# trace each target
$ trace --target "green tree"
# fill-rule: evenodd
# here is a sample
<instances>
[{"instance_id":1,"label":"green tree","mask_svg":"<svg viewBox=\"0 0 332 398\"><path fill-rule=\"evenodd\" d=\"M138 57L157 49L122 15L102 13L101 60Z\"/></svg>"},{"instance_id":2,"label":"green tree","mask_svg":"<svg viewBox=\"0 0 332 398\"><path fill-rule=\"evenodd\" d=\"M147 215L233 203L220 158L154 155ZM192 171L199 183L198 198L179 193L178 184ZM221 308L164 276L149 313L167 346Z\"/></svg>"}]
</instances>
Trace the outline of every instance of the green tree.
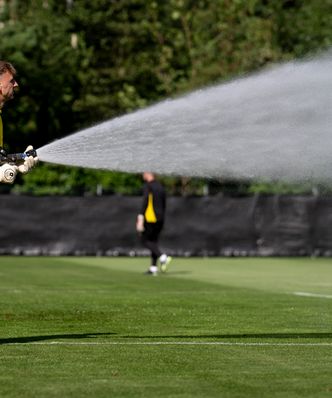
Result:
<instances>
[{"instance_id":1,"label":"green tree","mask_svg":"<svg viewBox=\"0 0 332 398\"><path fill-rule=\"evenodd\" d=\"M71 39L71 22L65 15L57 15L49 7L43 8L44 1L32 1L29 6L24 2L8 2L1 15L3 26L1 30L0 54L1 58L10 60L15 66L19 73L18 78L20 90L14 104L10 104L6 110L4 119L5 127L5 142L11 151L23 150L22 146L34 142L35 148L73 131L74 120L73 105L79 94L80 83L77 73L81 62L80 51L72 46Z\"/></svg>"}]
</instances>

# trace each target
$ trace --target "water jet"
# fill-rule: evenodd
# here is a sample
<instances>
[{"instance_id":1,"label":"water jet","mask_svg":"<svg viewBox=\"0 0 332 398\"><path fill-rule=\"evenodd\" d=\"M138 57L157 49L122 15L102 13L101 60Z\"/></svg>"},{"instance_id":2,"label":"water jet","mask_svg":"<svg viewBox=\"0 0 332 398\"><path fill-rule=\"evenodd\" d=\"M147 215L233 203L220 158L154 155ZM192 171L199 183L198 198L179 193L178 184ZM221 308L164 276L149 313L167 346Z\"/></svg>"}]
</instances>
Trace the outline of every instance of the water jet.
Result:
<instances>
[{"instance_id":1,"label":"water jet","mask_svg":"<svg viewBox=\"0 0 332 398\"><path fill-rule=\"evenodd\" d=\"M198 90L178 98L166 100L151 106L80 131L37 149L40 160L57 164L132 172L152 171L159 174L246 180L260 179L294 181L332 181L332 137L331 133L332 119L332 52L327 52L319 57L277 65L246 77Z\"/></svg>"}]
</instances>

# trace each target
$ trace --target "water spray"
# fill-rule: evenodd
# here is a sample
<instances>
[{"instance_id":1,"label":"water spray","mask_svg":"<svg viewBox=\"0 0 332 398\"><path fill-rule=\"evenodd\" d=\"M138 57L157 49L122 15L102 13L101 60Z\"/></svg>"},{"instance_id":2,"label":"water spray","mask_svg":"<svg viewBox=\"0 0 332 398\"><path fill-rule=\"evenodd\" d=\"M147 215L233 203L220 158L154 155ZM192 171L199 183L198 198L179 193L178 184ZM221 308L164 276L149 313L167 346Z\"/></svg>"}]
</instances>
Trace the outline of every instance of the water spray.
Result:
<instances>
[{"instance_id":1,"label":"water spray","mask_svg":"<svg viewBox=\"0 0 332 398\"><path fill-rule=\"evenodd\" d=\"M320 57L278 65L255 74L222 84L198 90L182 97L161 102L146 108L105 122L58 140L37 150L40 161L66 165L137 173L147 171L168 175L174 175L236 179L256 179L298 181L332 181L332 167L332 53L328 52Z\"/></svg>"}]
</instances>

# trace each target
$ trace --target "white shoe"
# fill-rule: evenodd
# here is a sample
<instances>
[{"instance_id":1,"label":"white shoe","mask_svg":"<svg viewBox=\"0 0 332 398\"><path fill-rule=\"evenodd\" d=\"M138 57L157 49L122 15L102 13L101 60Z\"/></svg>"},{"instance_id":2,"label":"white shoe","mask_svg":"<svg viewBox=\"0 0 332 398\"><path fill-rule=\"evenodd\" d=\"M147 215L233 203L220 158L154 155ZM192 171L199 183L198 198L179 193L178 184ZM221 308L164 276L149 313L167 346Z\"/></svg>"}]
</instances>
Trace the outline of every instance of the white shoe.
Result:
<instances>
[{"instance_id":1,"label":"white shoe","mask_svg":"<svg viewBox=\"0 0 332 398\"><path fill-rule=\"evenodd\" d=\"M161 272L165 273L167 271L168 267L168 266L172 260L172 257L170 256L165 255L167 254L162 254L160 257L160 266Z\"/></svg>"},{"instance_id":2,"label":"white shoe","mask_svg":"<svg viewBox=\"0 0 332 398\"><path fill-rule=\"evenodd\" d=\"M151 270L147 270L144 274L146 275L153 276L157 276L157 272L152 272Z\"/></svg>"},{"instance_id":3,"label":"white shoe","mask_svg":"<svg viewBox=\"0 0 332 398\"><path fill-rule=\"evenodd\" d=\"M158 269L157 265L151 265L148 270L148 271L144 273L147 275L151 275L156 276L158 271Z\"/></svg>"}]
</instances>

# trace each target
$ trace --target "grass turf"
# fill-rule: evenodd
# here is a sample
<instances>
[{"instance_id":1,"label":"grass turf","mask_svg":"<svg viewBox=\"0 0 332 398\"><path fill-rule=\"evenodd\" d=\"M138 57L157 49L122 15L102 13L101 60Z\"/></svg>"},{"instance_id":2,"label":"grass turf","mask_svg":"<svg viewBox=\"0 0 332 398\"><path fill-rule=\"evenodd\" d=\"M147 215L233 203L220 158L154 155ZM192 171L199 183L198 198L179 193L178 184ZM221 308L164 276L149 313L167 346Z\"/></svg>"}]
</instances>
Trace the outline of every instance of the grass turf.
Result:
<instances>
[{"instance_id":1,"label":"grass turf","mask_svg":"<svg viewBox=\"0 0 332 398\"><path fill-rule=\"evenodd\" d=\"M231 259L175 259L167 275L152 277L143 275L148 260L143 258L98 258L0 257L0 290L1 294L0 317L0 397L7 397L193 397L332 397L332 292L332 259L282 259L253 258Z\"/></svg>"}]
</instances>

